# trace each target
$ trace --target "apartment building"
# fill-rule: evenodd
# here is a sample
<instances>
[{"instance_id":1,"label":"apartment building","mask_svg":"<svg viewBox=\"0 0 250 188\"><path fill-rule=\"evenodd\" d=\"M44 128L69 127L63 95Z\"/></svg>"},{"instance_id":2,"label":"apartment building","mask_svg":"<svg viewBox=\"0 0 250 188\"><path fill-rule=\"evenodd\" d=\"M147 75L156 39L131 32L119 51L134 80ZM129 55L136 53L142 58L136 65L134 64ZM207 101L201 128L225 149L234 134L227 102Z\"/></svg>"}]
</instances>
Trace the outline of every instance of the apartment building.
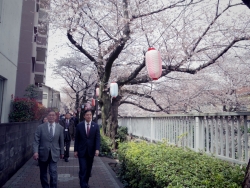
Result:
<instances>
[{"instance_id":1,"label":"apartment building","mask_svg":"<svg viewBox=\"0 0 250 188\"><path fill-rule=\"evenodd\" d=\"M25 90L30 84L41 85L45 83L47 53L48 25L46 20L48 7L44 2L48 0L0 0L0 123L4 123L8 122L8 115L10 111L11 101L16 97L20 98L24 97ZM42 102L42 94L41 96L40 102Z\"/></svg>"},{"instance_id":2,"label":"apartment building","mask_svg":"<svg viewBox=\"0 0 250 188\"><path fill-rule=\"evenodd\" d=\"M15 97L23 97L26 89L30 84L34 84L38 86L40 84L45 83L46 67L47 52L48 34L47 13L46 0L23 0L22 14L21 17L20 38L19 47L18 62L16 82L16 86Z\"/></svg>"}]
</instances>

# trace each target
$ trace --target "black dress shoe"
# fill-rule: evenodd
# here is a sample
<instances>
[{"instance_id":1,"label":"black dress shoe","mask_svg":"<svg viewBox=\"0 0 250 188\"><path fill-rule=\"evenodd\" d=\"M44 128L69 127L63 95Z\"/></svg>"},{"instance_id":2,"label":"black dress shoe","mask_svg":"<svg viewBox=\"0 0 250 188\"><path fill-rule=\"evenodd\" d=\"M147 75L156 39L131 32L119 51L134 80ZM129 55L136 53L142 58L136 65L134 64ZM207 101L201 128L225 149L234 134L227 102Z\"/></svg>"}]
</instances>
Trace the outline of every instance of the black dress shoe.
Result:
<instances>
[{"instance_id":1,"label":"black dress shoe","mask_svg":"<svg viewBox=\"0 0 250 188\"><path fill-rule=\"evenodd\" d=\"M65 158L65 162L69 162L68 158Z\"/></svg>"}]
</instances>

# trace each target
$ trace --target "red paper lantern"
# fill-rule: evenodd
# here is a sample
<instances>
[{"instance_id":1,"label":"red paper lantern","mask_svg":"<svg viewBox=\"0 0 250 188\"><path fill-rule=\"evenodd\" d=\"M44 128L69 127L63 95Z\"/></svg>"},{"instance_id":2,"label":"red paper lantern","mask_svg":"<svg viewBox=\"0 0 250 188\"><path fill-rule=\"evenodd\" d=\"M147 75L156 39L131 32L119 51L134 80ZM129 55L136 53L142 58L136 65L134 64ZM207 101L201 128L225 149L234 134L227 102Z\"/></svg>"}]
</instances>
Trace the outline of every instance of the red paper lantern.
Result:
<instances>
[{"instance_id":1,"label":"red paper lantern","mask_svg":"<svg viewBox=\"0 0 250 188\"><path fill-rule=\"evenodd\" d=\"M151 78L154 80L159 80L157 79L161 76L162 72L162 62L160 54L155 48L151 47L151 49L150 47L146 53L146 65L149 76Z\"/></svg>"},{"instance_id":2,"label":"red paper lantern","mask_svg":"<svg viewBox=\"0 0 250 188\"><path fill-rule=\"evenodd\" d=\"M118 96L118 84L116 83L111 83L110 86L110 93L111 97L115 97L114 98Z\"/></svg>"},{"instance_id":3,"label":"red paper lantern","mask_svg":"<svg viewBox=\"0 0 250 188\"><path fill-rule=\"evenodd\" d=\"M96 97L99 97L99 88L96 88Z\"/></svg>"},{"instance_id":4,"label":"red paper lantern","mask_svg":"<svg viewBox=\"0 0 250 188\"><path fill-rule=\"evenodd\" d=\"M95 105L95 99L92 99L91 104L94 108Z\"/></svg>"}]
</instances>

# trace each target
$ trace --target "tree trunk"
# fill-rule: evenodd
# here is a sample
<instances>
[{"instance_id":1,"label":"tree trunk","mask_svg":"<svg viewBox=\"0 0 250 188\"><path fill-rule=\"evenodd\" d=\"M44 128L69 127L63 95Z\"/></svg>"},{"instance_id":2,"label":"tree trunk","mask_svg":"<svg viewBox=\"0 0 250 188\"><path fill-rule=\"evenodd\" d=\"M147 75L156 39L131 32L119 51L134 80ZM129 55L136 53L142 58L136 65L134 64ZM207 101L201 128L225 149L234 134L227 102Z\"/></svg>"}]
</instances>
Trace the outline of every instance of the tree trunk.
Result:
<instances>
[{"instance_id":1,"label":"tree trunk","mask_svg":"<svg viewBox=\"0 0 250 188\"><path fill-rule=\"evenodd\" d=\"M109 132L107 133L110 135L108 135L112 140L112 145L113 149L117 149L118 145L115 140L117 138L115 138L117 133L118 123L118 109L121 98L122 97L118 96L117 97L112 99L111 107L108 121Z\"/></svg>"},{"instance_id":2,"label":"tree trunk","mask_svg":"<svg viewBox=\"0 0 250 188\"><path fill-rule=\"evenodd\" d=\"M80 101L79 97L79 93L77 91L76 96L75 107L76 113L77 111L76 117L79 117L79 111L77 110L79 106L79 99Z\"/></svg>"},{"instance_id":3,"label":"tree trunk","mask_svg":"<svg viewBox=\"0 0 250 188\"><path fill-rule=\"evenodd\" d=\"M242 187L245 188L250 188L250 158L246 169L244 180L242 184Z\"/></svg>"},{"instance_id":4,"label":"tree trunk","mask_svg":"<svg viewBox=\"0 0 250 188\"><path fill-rule=\"evenodd\" d=\"M109 136L108 133L109 132L107 120L108 120L110 110L111 106L111 100L109 94L108 94L105 92L102 93L102 99L101 97L102 103L101 107L102 121L102 127L104 135Z\"/></svg>"}]
</instances>

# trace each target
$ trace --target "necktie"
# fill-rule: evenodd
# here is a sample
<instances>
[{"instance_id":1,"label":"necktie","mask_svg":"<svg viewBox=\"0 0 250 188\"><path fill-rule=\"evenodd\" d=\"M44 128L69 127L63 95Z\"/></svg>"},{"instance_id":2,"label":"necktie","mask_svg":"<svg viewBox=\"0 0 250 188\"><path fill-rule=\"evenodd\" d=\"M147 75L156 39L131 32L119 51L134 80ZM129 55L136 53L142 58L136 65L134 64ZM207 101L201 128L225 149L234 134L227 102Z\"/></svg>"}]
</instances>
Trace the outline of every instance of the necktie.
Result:
<instances>
[{"instance_id":1,"label":"necktie","mask_svg":"<svg viewBox=\"0 0 250 188\"><path fill-rule=\"evenodd\" d=\"M51 141L53 137L53 133L52 124L50 124L50 139Z\"/></svg>"},{"instance_id":2,"label":"necktie","mask_svg":"<svg viewBox=\"0 0 250 188\"><path fill-rule=\"evenodd\" d=\"M90 127L88 123L87 126L87 138L89 135Z\"/></svg>"}]
</instances>

